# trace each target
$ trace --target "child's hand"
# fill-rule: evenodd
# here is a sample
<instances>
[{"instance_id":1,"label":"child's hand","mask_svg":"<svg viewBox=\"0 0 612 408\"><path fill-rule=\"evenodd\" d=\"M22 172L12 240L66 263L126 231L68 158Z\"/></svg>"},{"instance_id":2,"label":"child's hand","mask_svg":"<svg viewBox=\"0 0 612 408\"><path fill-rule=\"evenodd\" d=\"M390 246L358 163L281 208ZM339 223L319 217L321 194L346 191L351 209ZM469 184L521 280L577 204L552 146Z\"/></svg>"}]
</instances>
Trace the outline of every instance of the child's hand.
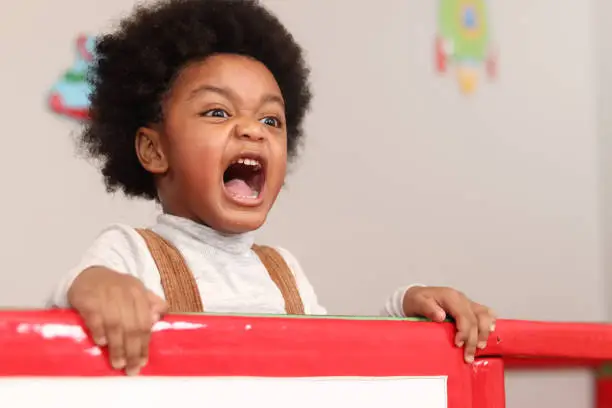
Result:
<instances>
[{"instance_id":1,"label":"child's hand","mask_svg":"<svg viewBox=\"0 0 612 408\"><path fill-rule=\"evenodd\" d=\"M406 291L403 302L404 314L408 317L414 317L421 316L440 323L445 320L448 314L456 321L457 333L454 343L459 347L465 346L465 361L469 363L473 362L476 348L485 349L489 335L495 328L495 313L487 307L474 302L458 291L450 288L436 287L413 287Z\"/></svg>"},{"instance_id":2,"label":"child's hand","mask_svg":"<svg viewBox=\"0 0 612 408\"><path fill-rule=\"evenodd\" d=\"M160 315L167 309L165 301L146 289L140 280L132 276L118 273L104 267L93 267L83 272L76 278L68 292L68 299L72 307L80 313L95 342L99 346L107 346L112 366L119 370L125 370L128 375L136 375L146 363L148 358L148 347L153 324L160 319Z\"/></svg>"}]
</instances>

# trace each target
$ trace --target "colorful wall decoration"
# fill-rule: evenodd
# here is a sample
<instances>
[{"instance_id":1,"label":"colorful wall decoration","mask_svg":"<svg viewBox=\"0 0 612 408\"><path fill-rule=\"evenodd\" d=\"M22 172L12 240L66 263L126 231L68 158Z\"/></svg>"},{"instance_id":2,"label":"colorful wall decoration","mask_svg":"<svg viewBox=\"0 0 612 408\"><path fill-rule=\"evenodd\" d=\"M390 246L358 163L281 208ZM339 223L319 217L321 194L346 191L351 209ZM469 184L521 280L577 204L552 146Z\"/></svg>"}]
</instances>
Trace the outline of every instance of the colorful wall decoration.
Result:
<instances>
[{"instance_id":1,"label":"colorful wall decoration","mask_svg":"<svg viewBox=\"0 0 612 408\"><path fill-rule=\"evenodd\" d=\"M50 92L48 102L52 111L60 115L74 119L81 120L86 119L88 115L89 97L91 90L86 77L89 66L93 59L93 53L95 40L94 36L80 35L76 42L76 57L71 66L58 80L53 86Z\"/></svg>"},{"instance_id":2,"label":"colorful wall decoration","mask_svg":"<svg viewBox=\"0 0 612 408\"><path fill-rule=\"evenodd\" d=\"M477 89L479 80L483 74L490 79L495 78L497 71L497 56L491 40L491 28L488 16L489 12L488 0L438 0L438 13L437 20L438 30L435 42L435 63L437 72L441 74L454 73L457 77L460 90L466 94L471 94Z\"/></svg>"}]
</instances>

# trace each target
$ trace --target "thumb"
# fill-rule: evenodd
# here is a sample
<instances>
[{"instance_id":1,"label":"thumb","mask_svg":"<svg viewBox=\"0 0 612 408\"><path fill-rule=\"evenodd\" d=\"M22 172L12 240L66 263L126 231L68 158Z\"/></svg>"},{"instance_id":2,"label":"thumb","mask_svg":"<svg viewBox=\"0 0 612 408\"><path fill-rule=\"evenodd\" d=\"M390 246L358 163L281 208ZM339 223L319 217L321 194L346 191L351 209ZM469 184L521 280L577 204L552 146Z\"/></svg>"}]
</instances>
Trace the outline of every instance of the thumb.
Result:
<instances>
[{"instance_id":1,"label":"thumb","mask_svg":"<svg viewBox=\"0 0 612 408\"><path fill-rule=\"evenodd\" d=\"M151 291L147 291L147 297L149 301L152 311L156 318L155 317L156 322L160 317L160 315L166 312L168 307L166 301Z\"/></svg>"},{"instance_id":2,"label":"thumb","mask_svg":"<svg viewBox=\"0 0 612 408\"><path fill-rule=\"evenodd\" d=\"M442 322L446 319L446 314L443 308L438 304L434 298L428 298L423 299L419 304L417 308L418 314L422 315L422 316L435 322Z\"/></svg>"}]
</instances>

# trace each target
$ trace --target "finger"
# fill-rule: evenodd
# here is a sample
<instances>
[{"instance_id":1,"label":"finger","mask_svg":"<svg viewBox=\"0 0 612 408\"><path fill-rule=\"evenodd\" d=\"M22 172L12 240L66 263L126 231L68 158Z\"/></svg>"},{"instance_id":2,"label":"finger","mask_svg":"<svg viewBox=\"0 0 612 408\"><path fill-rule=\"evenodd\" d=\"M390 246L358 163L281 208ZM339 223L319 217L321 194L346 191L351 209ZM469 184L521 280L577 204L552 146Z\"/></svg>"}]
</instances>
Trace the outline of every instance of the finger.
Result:
<instances>
[{"instance_id":1,"label":"finger","mask_svg":"<svg viewBox=\"0 0 612 408\"><path fill-rule=\"evenodd\" d=\"M495 322L494 318L494 314L486 307L478 305L475 309L476 311L476 316L478 323L478 349L485 349L490 335Z\"/></svg>"},{"instance_id":2,"label":"finger","mask_svg":"<svg viewBox=\"0 0 612 408\"><path fill-rule=\"evenodd\" d=\"M457 332L455 339L455 344L459 347L463 347L469 338L470 328L476 325L476 319L470 307L469 301L460 292L450 291L445 295L440 297L438 301L440 305L455 321Z\"/></svg>"},{"instance_id":3,"label":"finger","mask_svg":"<svg viewBox=\"0 0 612 408\"><path fill-rule=\"evenodd\" d=\"M106 346L108 342L106 338L103 318L100 314L96 313L89 313L91 314L84 315L83 318L85 325L89 331L94 342L97 346L102 347Z\"/></svg>"},{"instance_id":4,"label":"finger","mask_svg":"<svg viewBox=\"0 0 612 408\"><path fill-rule=\"evenodd\" d=\"M120 370L124 369L126 365L124 343L122 316L119 309L121 302L117 302L117 297L113 296L109 297L109 301L105 302L107 306L105 310L104 324L108 346L109 355L111 364L114 369Z\"/></svg>"},{"instance_id":5,"label":"finger","mask_svg":"<svg viewBox=\"0 0 612 408\"><path fill-rule=\"evenodd\" d=\"M124 344L126 356L126 374L133 376L138 374L143 365L142 356L143 337L150 329L151 316L148 299L144 295L141 288L135 288L125 295L130 299L131 303L127 303L131 306L123 309L123 320L125 325L124 338Z\"/></svg>"},{"instance_id":6,"label":"finger","mask_svg":"<svg viewBox=\"0 0 612 408\"><path fill-rule=\"evenodd\" d=\"M475 323L469 330L468 338L465 345L464 358L467 363L471 363L475 361L474 360L478 342L478 327Z\"/></svg>"},{"instance_id":7,"label":"finger","mask_svg":"<svg viewBox=\"0 0 612 408\"><path fill-rule=\"evenodd\" d=\"M469 302L464 296L459 296L457 297L452 297L451 300L446 302L444 306L454 318L456 322L457 334L455 338L455 342L458 347L465 346L465 360L469 363L473 362L478 340L478 322Z\"/></svg>"},{"instance_id":8,"label":"finger","mask_svg":"<svg viewBox=\"0 0 612 408\"><path fill-rule=\"evenodd\" d=\"M455 341L457 347L465 347L465 356L467 362L472 362L478 342L478 326L476 318L471 309L467 309L459 314L455 317L457 330Z\"/></svg>"},{"instance_id":9,"label":"finger","mask_svg":"<svg viewBox=\"0 0 612 408\"><path fill-rule=\"evenodd\" d=\"M488 309L489 314L491 318L491 324L489 329L491 334L492 333L495 332L496 326L497 317L497 313L491 309Z\"/></svg>"},{"instance_id":10,"label":"finger","mask_svg":"<svg viewBox=\"0 0 612 408\"><path fill-rule=\"evenodd\" d=\"M149 302L151 312L153 313L153 321L156 322L160 319L162 314L166 312L168 307L166 301L155 294L151 291L147 291L147 298Z\"/></svg>"},{"instance_id":11,"label":"finger","mask_svg":"<svg viewBox=\"0 0 612 408\"><path fill-rule=\"evenodd\" d=\"M143 368L147 364L149 355L149 346L152 328L154 323L150 311L150 303L148 298L140 296L136 304L138 320L140 341L140 368Z\"/></svg>"},{"instance_id":12,"label":"finger","mask_svg":"<svg viewBox=\"0 0 612 408\"><path fill-rule=\"evenodd\" d=\"M417 314L435 322L442 322L446 318L446 314L444 310L438 303L434 298L428 297L421 297L415 302L416 306L414 309Z\"/></svg>"}]
</instances>

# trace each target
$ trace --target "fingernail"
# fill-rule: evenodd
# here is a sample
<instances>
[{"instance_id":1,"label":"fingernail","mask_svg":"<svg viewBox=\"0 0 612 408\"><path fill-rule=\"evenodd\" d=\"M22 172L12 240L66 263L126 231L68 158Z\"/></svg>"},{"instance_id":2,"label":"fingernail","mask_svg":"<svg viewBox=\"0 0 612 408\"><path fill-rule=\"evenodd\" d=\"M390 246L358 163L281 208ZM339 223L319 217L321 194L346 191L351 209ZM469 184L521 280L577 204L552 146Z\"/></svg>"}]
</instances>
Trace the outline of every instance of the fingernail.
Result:
<instances>
[{"instance_id":1,"label":"fingernail","mask_svg":"<svg viewBox=\"0 0 612 408\"><path fill-rule=\"evenodd\" d=\"M107 345L107 341L105 337L100 337L102 338L95 339L94 341L98 346L103 347Z\"/></svg>"},{"instance_id":2,"label":"fingernail","mask_svg":"<svg viewBox=\"0 0 612 408\"><path fill-rule=\"evenodd\" d=\"M460 340L457 340L455 344L456 344L456 346L460 348L464 346L464 341Z\"/></svg>"},{"instance_id":3,"label":"fingernail","mask_svg":"<svg viewBox=\"0 0 612 408\"><path fill-rule=\"evenodd\" d=\"M149 361L145 358L143 358L142 360L141 358L140 365L141 368L146 366L148 362Z\"/></svg>"},{"instance_id":4,"label":"fingernail","mask_svg":"<svg viewBox=\"0 0 612 408\"><path fill-rule=\"evenodd\" d=\"M486 348L487 344L487 342L486 341L482 341L478 343L478 348L482 350Z\"/></svg>"},{"instance_id":5,"label":"fingernail","mask_svg":"<svg viewBox=\"0 0 612 408\"><path fill-rule=\"evenodd\" d=\"M111 363L114 369L120 370L125 368L126 364L126 363L125 359L115 359L117 360L113 360Z\"/></svg>"},{"instance_id":6,"label":"fingernail","mask_svg":"<svg viewBox=\"0 0 612 408\"><path fill-rule=\"evenodd\" d=\"M474 357L472 356L466 356L465 359L466 363L470 364L474 362Z\"/></svg>"},{"instance_id":7,"label":"fingernail","mask_svg":"<svg viewBox=\"0 0 612 408\"><path fill-rule=\"evenodd\" d=\"M495 323L492 323L490 327L490 332L494 332L496 327Z\"/></svg>"},{"instance_id":8,"label":"fingernail","mask_svg":"<svg viewBox=\"0 0 612 408\"><path fill-rule=\"evenodd\" d=\"M138 368L131 368L133 369L126 370L126 375L131 376L136 376L140 373L140 369Z\"/></svg>"}]
</instances>

